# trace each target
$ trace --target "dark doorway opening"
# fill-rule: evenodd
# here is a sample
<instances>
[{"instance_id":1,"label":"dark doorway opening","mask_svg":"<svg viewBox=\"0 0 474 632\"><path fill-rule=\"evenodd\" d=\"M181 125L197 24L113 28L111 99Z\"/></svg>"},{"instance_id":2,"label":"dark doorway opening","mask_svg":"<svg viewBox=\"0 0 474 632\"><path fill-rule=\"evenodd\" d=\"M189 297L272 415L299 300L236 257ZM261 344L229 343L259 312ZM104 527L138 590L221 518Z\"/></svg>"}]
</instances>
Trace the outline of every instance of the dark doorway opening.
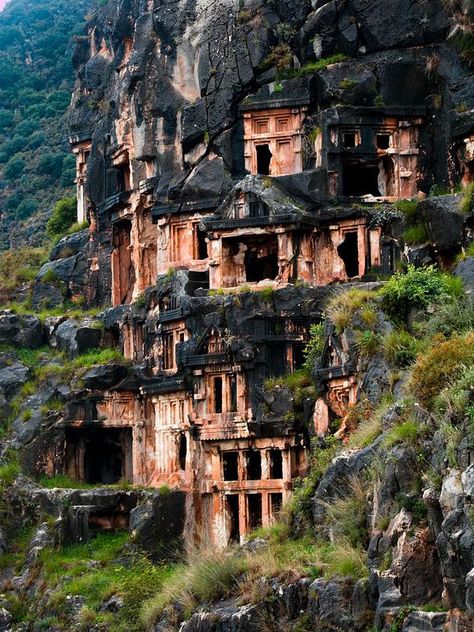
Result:
<instances>
[{"instance_id":1,"label":"dark doorway opening","mask_svg":"<svg viewBox=\"0 0 474 632\"><path fill-rule=\"evenodd\" d=\"M246 475L247 480L261 480L262 475L261 460L261 454L259 450L252 450L245 453L247 470L246 472L247 476Z\"/></svg>"},{"instance_id":2,"label":"dark doorway opening","mask_svg":"<svg viewBox=\"0 0 474 632\"><path fill-rule=\"evenodd\" d=\"M305 362L304 345L293 345L292 350L293 370L295 370L303 368Z\"/></svg>"},{"instance_id":3,"label":"dark doorway opening","mask_svg":"<svg viewBox=\"0 0 474 632\"><path fill-rule=\"evenodd\" d=\"M380 192L378 186L379 169L377 165L355 164L343 164L343 195L348 196L360 196L367 195L380 196Z\"/></svg>"},{"instance_id":4,"label":"dark doorway opening","mask_svg":"<svg viewBox=\"0 0 474 632\"><path fill-rule=\"evenodd\" d=\"M273 343L267 351L268 365L268 372L269 376L277 377L286 373L287 373L286 345L283 344Z\"/></svg>"},{"instance_id":5,"label":"dark doorway opening","mask_svg":"<svg viewBox=\"0 0 474 632\"><path fill-rule=\"evenodd\" d=\"M281 450L270 450L269 454L270 456L270 479L283 479L283 456Z\"/></svg>"},{"instance_id":6,"label":"dark doorway opening","mask_svg":"<svg viewBox=\"0 0 474 632\"><path fill-rule=\"evenodd\" d=\"M247 497L248 519L248 524L249 530L253 530L258 528L262 526L262 498L260 493L255 494L248 494Z\"/></svg>"},{"instance_id":7,"label":"dark doorway opening","mask_svg":"<svg viewBox=\"0 0 474 632\"><path fill-rule=\"evenodd\" d=\"M222 452L223 472L223 476L225 481L238 481L238 452Z\"/></svg>"},{"instance_id":8,"label":"dark doorway opening","mask_svg":"<svg viewBox=\"0 0 474 632\"><path fill-rule=\"evenodd\" d=\"M223 407L223 382L222 377L214 377L214 413L222 413Z\"/></svg>"},{"instance_id":9,"label":"dark doorway opening","mask_svg":"<svg viewBox=\"0 0 474 632\"><path fill-rule=\"evenodd\" d=\"M356 137L356 133L354 132L347 132L343 134L343 145L345 149L351 149L356 147L357 143Z\"/></svg>"},{"instance_id":10,"label":"dark doorway opening","mask_svg":"<svg viewBox=\"0 0 474 632\"><path fill-rule=\"evenodd\" d=\"M282 508L283 498L282 493L270 493L270 503L271 515L273 519L277 518Z\"/></svg>"},{"instance_id":11,"label":"dark doorway opening","mask_svg":"<svg viewBox=\"0 0 474 632\"><path fill-rule=\"evenodd\" d=\"M187 440L185 435L181 433L180 437L179 448L179 466L180 470L185 470L186 468L187 445Z\"/></svg>"},{"instance_id":12,"label":"dark doorway opening","mask_svg":"<svg viewBox=\"0 0 474 632\"><path fill-rule=\"evenodd\" d=\"M249 244L245 256L244 262L245 266L246 278L247 282L258 282L267 279L274 280L278 274L278 247L276 238L270 238L260 243L257 242L254 246Z\"/></svg>"},{"instance_id":13,"label":"dark doorway opening","mask_svg":"<svg viewBox=\"0 0 474 632\"><path fill-rule=\"evenodd\" d=\"M208 256L207 248L207 244L204 231L200 231L198 227L196 227L197 233L197 259L202 260L207 258Z\"/></svg>"},{"instance_id":14,"label":"dark doorway opening","mask_svg":"<svg viewBox=\"0 0 474 632\"><path fill-rule=\"evenodd\" d=\"M351 278L359 275L358 243L357 231L351 231L344 234L345 238L343 242L339 245L337 249L339 257L343 260L347 276Z\"/></svg>"},{"instance_id":15,"label":"dark doorway opening","mask_svg":"<svg viewBox=\"0 0 474 632\"><path fill-rule=\"evenodd\" d=\"M270 175L270 166L272 155L268 144L256 145L257 163L257 173L263 175Z\"/></svg>"},{"instance_id":16,"label":"dark doorway opening","mask_svg":"<svg viewBox=\"0 0 474 632\"><path fill-rule=\"evenodd\" d=\"M386 133L381 133L376 135L376 144L377 148L382 150L386 150L389 148L391 135Z\"/></svg>"},{"instance_id":17,"label":"dark doorway opening","mask_svg":"<svg viewBox=\"0 0 474 632\"><path fill-rule=\"evenodd\" d=\"M86 442L84 454L84 477L86 482L92 484L113 484L118 482L123 477L124 471L124 456L121 446L116 442L104 438Z\"/></svg>"},{"instance_id":18,"label":"dark doorway opening","mask_svg":"<svg viewBox=\"0 0 474 632\"><path fill-rule=\"evenodd\" d=\"M226 495L226 506L227 514L229 522L229 542L239 542L240 538L239 510L239 498L238 494Z\"/></svg>"}]
</instances>

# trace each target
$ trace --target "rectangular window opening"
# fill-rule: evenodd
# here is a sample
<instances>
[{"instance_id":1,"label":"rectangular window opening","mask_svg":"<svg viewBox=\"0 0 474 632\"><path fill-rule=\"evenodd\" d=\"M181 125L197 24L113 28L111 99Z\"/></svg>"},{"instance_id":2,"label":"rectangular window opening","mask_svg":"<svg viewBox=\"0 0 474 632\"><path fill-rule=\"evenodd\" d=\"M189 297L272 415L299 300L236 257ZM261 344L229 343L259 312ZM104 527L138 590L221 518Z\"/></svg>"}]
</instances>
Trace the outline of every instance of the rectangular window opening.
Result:
<instances>
[{"instance_id":1,"label":"rectangular window opening","mask_svg":"<svg viewBox=\"0 0 474 632\"><path fill-rule=\"evenodd\" d=\"M217 377L214 377L214 413L223 413L223 381L221 376Z\"/></svg>"},{"instance_id":2,"label":"rectangular window opening","mask_svg":"<svg viewBox=\"0 0 474 632\"><path fill-rule=\"evenodd\" d=\"M262 526L262 495L259 493L255 494L248 494L247 497L248 523L248 527L249 531L254 530Z\"/></svg>"},{"instance_id":3,"label":"rectangular window opening","mask_svg":"<svg viewBox=\"0 0 474 632\"><path fill-rule=\"evenodd\" d=\"M232 452L222 452L223 473L223 477L225 481L238 481L238 452Z\"/></svg>"},{"instance_id":4,"label":"rectangular window opening","mask_svg":"<svg viewBox=\"0 0 474 632\"><path fill-rule=\"evenodd\" d=\"M247 480L261 480L262 476L261 459L261 454L259 450L250 450L245 453L246 461L246 476Z\"/></svg>"},{"instance_id":5,"label":"rectangular window opening","mask_svg":"<svg viewBox=\"0 0 474 632\"><path fill-rule=\"evenodd\" d=\"M270 479L283 479L283 455L281 450L274 450L270 450L269 457L270 455Z\"/></svg>"}]
</instances>

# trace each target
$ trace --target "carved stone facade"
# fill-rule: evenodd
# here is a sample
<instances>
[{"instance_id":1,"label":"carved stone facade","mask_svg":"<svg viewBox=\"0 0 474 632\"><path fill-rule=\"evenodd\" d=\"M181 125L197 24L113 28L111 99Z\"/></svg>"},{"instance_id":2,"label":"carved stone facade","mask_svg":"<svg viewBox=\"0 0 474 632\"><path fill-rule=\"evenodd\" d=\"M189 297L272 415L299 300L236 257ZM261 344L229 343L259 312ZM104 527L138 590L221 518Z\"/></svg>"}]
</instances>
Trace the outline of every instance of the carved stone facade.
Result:
<instances>
[{"instance_id":1,"label":"carved stone facade","mask_svg":"<svg viewBox=\"0 0 474 632\"><path fill-rule=\"evenodd\" d=\"M188 523L194 526L194 535L221 545L244 538L254 527L270 524L291 494L294 479L305 473L309 431L306 422L313 412L315 432L325 434L334 418L343 418L359 394L351 362L337 346L325 350L325 369L320 377L324 392L311 410L298 411L289 391L282 386L266 389L265 380L301 369L311 324L320 320L322 300L328 285L369 278L377 270L387 275L394 269L397 251L390 222L392 201L418 195L424 112L411 108L325 106L314 82L300 78L262 86L236 101L211 111L183 58L184 82L173 77L179 88L156 87L156 94L174 94L180 116L173 118L175 103L143 113L119 85L114 123L107 134L95 134L91 145L77 141L72 150L78 155L78 193L87 151L91 151L88 176L91 216L97 241L110 249L112 311L107 318L109 333L136 369L114 387L88 391L88 415L80 408L64 422L66 471L85 480L126 478L137 484L178 488L188 493ZM122 77L133 59L133 43L128 42L117 72ZM225 112L234 119L217 132L212 121ZM104 454L104 467L92 467L93 455Z\"/></svg>"}]
</instances>

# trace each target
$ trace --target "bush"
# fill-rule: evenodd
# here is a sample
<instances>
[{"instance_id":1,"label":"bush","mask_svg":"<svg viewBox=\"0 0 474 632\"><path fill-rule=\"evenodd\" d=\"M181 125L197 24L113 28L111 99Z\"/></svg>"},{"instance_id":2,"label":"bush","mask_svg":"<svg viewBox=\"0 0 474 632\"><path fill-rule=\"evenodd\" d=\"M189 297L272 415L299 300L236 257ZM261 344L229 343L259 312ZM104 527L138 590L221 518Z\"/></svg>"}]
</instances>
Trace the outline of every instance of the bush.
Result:
<instances>
[{"instance_id":1,"label":"bush","mask_svg":"<svg viewBox=\"0 0 474 632\"><path fill-rule=\"evenodd\" d=\"M438 271L432 266L417 268L412 265L408 265L407 273L398 273L391 277L385 285L379 292L383 308L393 320L406 320L411 308L425 309L431 304L455 297L459 297L462 292L462 283L460 279Z\"/></svg>"},{"instance_id":2,"label":"bush","mask_svg":"<svg viewBox=\"0 0 474 632\"><path fill-rule=\"evenodd\" d=\"M382 339L382 347L385 357L396 366L403 367L410 365L415 359L421 342L405 330L401 330L394 330L386 334Z\"/></svg>"},{"instance_id":3,"label":"bush","mask_svg":"<svg viewBox=\"0 0 474 632\"><path fill-rule=\"evenodd\" d=\"M425 224L414 224L414 225L407 227L403 233L402 237L404 241L407 245L416 245L425 243L429 241L428 233Z\"/></svg>"},{"instance_id":4,"label":"bush","mask_svg":"<svg viewBox=\"0 0 474 632\"><path fill-rule=\"evenodd\" d=\"M4 176L6 180L15 180L19 178L22 174L26 166L26 161L22 159L17 157L12 157L7 163L4 169Z\"/></svg>"},{"instance_id":5,"label":"bush","mask_svg":"<svg viewBox=\"0 0 474 632\"><path fill-rule=\"evenodd\" d=\"M474 365L474 332L471 331L463 335L454 336L447 340L443 337L435 338L430 347L422 354L418 358L414 366L409 384L420 403L430 409L433 407L435 399L446 384L451 380L455 380Z\"/></svg>"},{"instance_id":6,"label":"bush","mask_svg":"<svg viewBox=\"0 0 474 632\"><path fill-rule=\"evenodd\" d=\"M459 211L463 214L467 214L471 212L473 203L474 195L474 182L471 183L464 189L463 196L459 204Z\"/></svg>"},{"instance_id":7,"label":"bush","mask_svg":"<svg viewBox=\"0 0 474 632\"><path fill-rule=\"evenodd\" d=\"M310 338L304 350L305 361L304 365L307 370L311 372L314 368L316 362L322 354L324 347L325 340L324 333L324 324L320 323L310 325Z\"/></svg>"},{"instance_id":8,"label":"bush","mask_svg":"<svg viewBox=\"0 0 474 632\"><path fill-rule=\"evenodd\" d=\"M468 299L463 299L455 302L449 301L437 306L436 311L428 319L414 325L417 334L424 336L432 336L437 334L441 334L448 337L454 334L464 333L474 328L474 305L472 301Z\"/></svg>"},{"instance_id":9,"label":"bush","mask_svg":"<svg viewBox=\"0 0 474 632\"><path fill-rule=\"evenodd\" d=\"M37 210L39 205L37 201L31 198L26 198L20 203L16 209L15 214L16 218L20 220L25 219L29 217L34 214Z\"/></svg>"},{"instance_id":10,"label":"bush","mask_svg":"<svg viewBox=\"0 0 474 632\"><path fill-rule=\"evenodd\" d=\"M46 225L46 231L49 236L54 239L64 235L67 231L75 222L77 214L77 206L76 199L73 195L73 197L64 198L56 202L53 209L52 214Z\"/></svg>"}]
</instances>

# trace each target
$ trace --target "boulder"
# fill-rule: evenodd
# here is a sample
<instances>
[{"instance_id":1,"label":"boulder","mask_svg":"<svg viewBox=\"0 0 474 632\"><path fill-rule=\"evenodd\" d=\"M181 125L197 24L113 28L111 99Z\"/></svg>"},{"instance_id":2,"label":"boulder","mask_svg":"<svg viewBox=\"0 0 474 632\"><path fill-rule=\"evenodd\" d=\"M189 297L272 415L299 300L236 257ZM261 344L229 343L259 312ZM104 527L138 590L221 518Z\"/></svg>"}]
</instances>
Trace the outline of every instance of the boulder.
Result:
<instances>
[{"instance_id":1,"label":"boulder","mask_svg":"<svg viewBox=\"0 0 474 632\"><path fill-rule=\"evenodd\" d=\"M68 319L58 325L54 334L56 345L59 350L64 351L71 357L75 357L91 349L97 348L101 343L103 335L103 331L98 321L90 319L79 321Z\"/></svg>"},{"instance_id":2,"label":"boulder","mask_svg":"<svg viewBox=\"0 0 474 632\"><path fill-rule=\"evenodd\" d=\"M465 291L472 296L474 292L474 257L469 256L459 262L454 269L453 274L461 279L463 283Z\"/></svg>"},{"instance_id":3,"label":"boulder","mask_svg":"<svg viewBox=\"0 0 474 632\"><path fill-rule=\"evenodd\" d=\"M185 493L176 491L166 493L157 491L151 494L149 498L132 510L130 516L130 528L134 535L134 541L150 555L153 559L157 560L165 558L169 559L174 551L178 552L182 545L181 541L185 520Z\"/></svg>"},{"instance_id":4,"label":"boulder","mask_svg":"<svg viewBox=\"0 0 474 632\"><path fill-rule=\"evenodd\" d=\"M402 632L444 632L447 619L447 612L434 612L414 611L407 616L403 623Z\"/></svg>"},{"instance_id":5,"label":"boulder","mask_svg":"<svg viewBox=\"0 0 474 632\"><path fill-rule=\"evenodd\" d=\"M95 389L106 390L117 384L124 379L127 373L127 367L123 365L114 363L95 367L86 373L83 377L84 387L90 389Z\"/></svg>"},{"instance_id":6,"label":"boulder","mask_svg":"<svg viewBox=\"0 0 474 632\"><path fill-rule=\"evenodd\" d=\"M5 310L0 313L0 343L5 344L10 344L32 348L38 348L45 344L45 339L40 320L35 315L19 315L15 314L9 310Z\"/></svg>"},{"instance_id":7,"label":"boulder","mask_svg":"<svg viewBox=\"0 0 474 632\"><path fill-rule=\"evenodd\" d=\"M29 380L30 369L19 362L13 354L0 354L0 390L7 399L12 397L17 390Z\"/></svg>"},{"instance_id":8,"label":"boulder","mask_svg":"<svg viewBox=\"0 0 474 632\"><path fill-rule=\"evenodd\" d=\"M427 228L430 239L436 246L439 251L446 251L459 250L464 242L464 219L458 209L461 196L459 195L448 195L429 198L421 201L418 206L417 213L422 219Z\"/></svg>"},{"instance_id":9,"label":"boulder","mask_svg":"<svg viewBox=\"0 0 474 632\"><path fill-rule=\"evenodd\" d=\"M66 258L76 255L83 251L89 240L89 232L88 228L70 235L67 235L59 240L59 241L51 250L49 256L51 262L59 259Z\"/></svg>"},{"instance_id":10,"label":"boulder","mask_svg":"<svg viewBox=\"0 0 474 632\"><path fill-rule=\"evenodd\" d=\"M13 621L13 617L9 611L2 607L0 609L0 632L9 632L11 628L12 627L10 627Z\"/></svg>"},{"instance_id":11,"label":"boulder","mask_svg":"<svg viewBox=\"0 0 474 632\"><path fill-rule=\"evenodd\" d=\"M465 583L466 585L466 608L470 615L474 615L474 568L467 574Z\"/></svg>"}]
</instances>

